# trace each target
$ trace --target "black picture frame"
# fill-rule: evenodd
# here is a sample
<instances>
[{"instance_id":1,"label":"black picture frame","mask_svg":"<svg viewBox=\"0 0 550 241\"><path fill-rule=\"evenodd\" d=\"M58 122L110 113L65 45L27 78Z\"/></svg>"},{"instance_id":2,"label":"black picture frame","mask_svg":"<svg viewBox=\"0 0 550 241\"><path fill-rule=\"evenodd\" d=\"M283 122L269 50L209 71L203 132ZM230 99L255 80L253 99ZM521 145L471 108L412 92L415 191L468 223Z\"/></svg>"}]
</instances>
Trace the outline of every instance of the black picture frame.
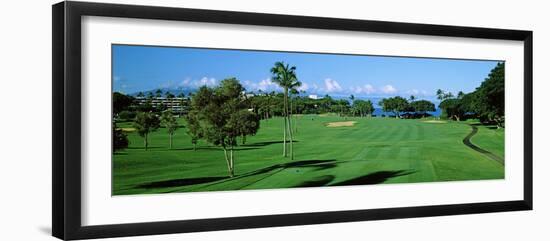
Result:
<instances>
[{"instance_id":1,"label":"black picture frame","mask_svg":"<svg viewBox=\"0 0 550 241\"><path fill-rule=\"evenodd\" d=\"M191 232L313 224L404 218L480 213L527 210L532 210L533 199L532 184L532 76L533 56L532 31L512 30L423 24L296 16L254 13L128 5L82 2L61 2L52 6L53 42L52 50L53 74L53 127L53 157L52 232L55 237L66 240ZM375 209L255 216L155 222L141 222L136 219L136 223L92 226L82 226L81 221L81 87L81 20L82 16L95 16L184 21L307 28L318 29L360 31L386 33L423 35L523 41L524 47L524 189L523 199L494 202Z\"/></svg>"}]
</instances>

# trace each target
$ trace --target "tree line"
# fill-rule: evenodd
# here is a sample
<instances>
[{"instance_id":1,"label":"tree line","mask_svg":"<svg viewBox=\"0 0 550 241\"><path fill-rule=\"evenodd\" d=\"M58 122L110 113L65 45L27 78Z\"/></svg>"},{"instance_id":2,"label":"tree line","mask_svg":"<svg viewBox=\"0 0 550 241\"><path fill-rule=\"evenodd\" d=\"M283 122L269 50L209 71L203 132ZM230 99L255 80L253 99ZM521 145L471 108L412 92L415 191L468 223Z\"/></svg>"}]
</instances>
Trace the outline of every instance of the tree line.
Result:
<instances>
[{"instance_id":1,"label":"tree line","mask_svg":"<svg viewBox=\"0 0 550 241\"><path fill-rule=\"evenodd\" d=\"M458 121L470 118L474 118L485 124L495 124L498 128L505 127L505 108L504 101L505 95L504 82L505 64L502 62L496 65L490 72L483 82L473 92L467 93L459 91L456 96L449 92L439 89L436 94L438 99L441 100L439 107L442 111L442 116L451 119Z\"/></svg>"},{"instance_id":2,"label":"tree line","mask_svg":"<svg viewBox=\"0 0 550 241\"><path fill-rule=\"evenodd\" d=\"M380 100L378 104L381 106L384 112L389 112L393 113L396 118L400 118L404 117L403 115L408 118L420 118L428 116L428 112L432 112L435 111L435 105L431 102L427 100L416 100L415 96L412 94L408 100L400 96L391 97Z\"/></svg>"}]
</instances>

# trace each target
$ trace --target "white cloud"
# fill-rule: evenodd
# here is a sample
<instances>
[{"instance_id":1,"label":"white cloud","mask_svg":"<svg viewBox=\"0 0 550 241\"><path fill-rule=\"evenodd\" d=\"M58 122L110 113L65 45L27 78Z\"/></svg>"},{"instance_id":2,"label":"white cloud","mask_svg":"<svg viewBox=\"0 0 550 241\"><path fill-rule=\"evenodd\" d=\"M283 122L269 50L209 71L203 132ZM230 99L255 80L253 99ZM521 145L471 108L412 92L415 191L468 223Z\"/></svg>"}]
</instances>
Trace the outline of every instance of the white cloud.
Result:
<instances>
[{"instance_id":1,"label":"white cloud","mask_svg":"<svg viewBox=\"0 0 550 241\"><path fill-rule=\"evenodd\" d=\"M326 92L337 92L342 90L342 88L339 83L335 80L333 80L329 78L328 78L326 79L325 80L325 88Z\"/></svg>"},{"instance_id":2,"label":"white cloud","mask_svg":"<svg viewBox=\"0 0 550 241\"><path fill-rule=\"evenodd\" d=\"M216 85L216 81L217 82L215 78L210 78L204 77L198 81L200 87L201 86L212 86Z\"/></svg>"},{"instance_id":3,"label":"white cloud","mask_svg":"<svg viewBox=\"0 0 550 241\"><path fill-rule=\"evenodd\" d=\"M424 90L412 89L410 91L409 89L406 93L410 95L425 96L429 95L428 94L428 92Z\"/></svg>"},{"instance_id":4,"label":"white cloud","mask_svg":"<svg viewBox=\"0 0 550 241\"><path fill-rule=\"evenodd\" d=\"M262 80L258 83L258 88L256 89L264 91L269 90L275 89L279 88L278 84L272 82L271 79L267 78Z\"/></svg>"},{"instance_id":5,"label":"white cloud","mask_svg":"<svg viewBox=\"0 0 550 241\"><path fill-rule=\"evenodd\" d=\"M309 89L309 85L307 83L303 82L300 87L296 88L300 91L307 91Z\"/></svg>"},{"instance_id":6,"label":"white cloud","mask_svg":"<svg viewBox=\"0 0 550 241\"><path fill-rule=\"evenodd\" d=\"M370 94L375 92L376 91L374 87L372 85L368 84L364 85L363 89L366 94Z\"/></svg>"},{"instance_id":7,"label":"white cloud","mask_svg":"<svg viewBox=\"0 0 550 241\"><path fill-rule=\"evenodd\" d=\"M121 80L121 77L119 76L113 76L113 82L117 82Z\"/></svg>"},{"instance_id":8,"label":"white cloud","mask_svg":"<svg viewBox=\"0 0 550 241\"><path fill-rule=\"evenodd\" d=\"M161 85L161 87L165 88L182 87L201 87L206 85L207 86L211 87L217 85L217 80L214 78L203 77L203 78L194 80L187 78L182 81L178 84L176 85L173 81L169 81Z\"/></svg>"},{"instance_id":9,"label":"white cloud","mask_svg":"<svg viewBox=\"0 0 550 241\"><path fill-rule=\"evenodd\" d=\"M241 84L244 86L247 91L258 91L260 90L265 92L266 91L272 91L279 90L282 88L277 84L273 82L272 82L270 78L265 78L267 79L263 79L258 82L254 82L249 80L241 81Z\"/></svg>"},{"instance_id":10,"label":"white cloud","mask_svg":"<svg viewBox=\"0 0 550 241\"><path fill-rule=\"evenodd\" d=\"M398 90L391 85L386 85L381 88L381 92L385 94L393 94L397 92L397 91Z\"/></svg>"},{"instance_id":11,"label":"white cloud","mask_svg":"<svg viewBox=\"0 0 550 241\"><path fill-rule=\"evenodd\" d=\"M191 81L189 78L184 79L182 82L181 81L179 85L180 87L189 86Z\"/></svg>"},{"instance_id":12,"label":"white cloud","mask_svg":"<svg viewBox=\"0 0 550 241\"><path fill-rule=\"evenodd\" d=\"M376 90L373 86L369 84L364 84L366 85L360 86L351 87L349 88L352 93L359 94L371 94L376 92Z\"/></svg>"}]
</instances>

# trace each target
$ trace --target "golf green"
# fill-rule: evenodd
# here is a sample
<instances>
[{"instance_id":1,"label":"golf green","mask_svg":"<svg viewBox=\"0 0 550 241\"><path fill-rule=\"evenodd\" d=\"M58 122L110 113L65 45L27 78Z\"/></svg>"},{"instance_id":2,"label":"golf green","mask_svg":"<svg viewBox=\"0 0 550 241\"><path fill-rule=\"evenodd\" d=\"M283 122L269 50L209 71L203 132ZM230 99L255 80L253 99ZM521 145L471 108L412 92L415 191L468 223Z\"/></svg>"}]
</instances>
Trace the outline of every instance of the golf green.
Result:
<instances>
[{"instance_id":1,"label":"golf green","mask_svg":"<svg viewBox=\"0 0 550 241\"><path fill-rule=\"evenodd\" d=\"M504 130L467 122L443 121L420 119L368 118L307 115L295 117L294 160L282 156L283 118L275 118L262 121L257 135L248 137L245 144L240 144L235 150L235 176L229 179L222 149L200 141L195 151L185 128L184 120L180 120L182 127L175 132L173 149L169 149L169 141L167 131L162 128L149 135L150 148L146 151L143 147L143 139L132 130L131 123L117 123L128 135L130 143L128 148L113 155L113 195L179 192L303 187L400 183L434 182L466 180L504 179L504 165L493 157L504 158ZM465 137L469 136L474 126L478 129L469 139L476 149L464 144Z\"/></svg>"}]
</instances>

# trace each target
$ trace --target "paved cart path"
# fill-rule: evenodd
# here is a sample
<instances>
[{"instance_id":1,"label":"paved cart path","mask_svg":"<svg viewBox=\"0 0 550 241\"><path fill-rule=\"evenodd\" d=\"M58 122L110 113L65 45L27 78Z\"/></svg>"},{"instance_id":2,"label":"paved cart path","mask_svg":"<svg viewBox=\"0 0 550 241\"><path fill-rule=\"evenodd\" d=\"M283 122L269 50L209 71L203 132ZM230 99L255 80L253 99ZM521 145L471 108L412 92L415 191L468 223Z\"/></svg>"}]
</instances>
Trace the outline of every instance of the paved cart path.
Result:
<instances>
[{"instance_id":1,"label":"paved cart path","mask_svg":"<svg viewBox=\"0 0 550 241\"><path fill-rule=\"evenodd\" d=\"M472 129L472 131L463 139L463 143L467 146L476 151L483 154L489 158L500 163L500 164L504 165L504 159L487 150L484 149L477 146L471 142L471 138L478 132L478 128L473 125L469 125Z\"/></svg>"}]
</instances>

